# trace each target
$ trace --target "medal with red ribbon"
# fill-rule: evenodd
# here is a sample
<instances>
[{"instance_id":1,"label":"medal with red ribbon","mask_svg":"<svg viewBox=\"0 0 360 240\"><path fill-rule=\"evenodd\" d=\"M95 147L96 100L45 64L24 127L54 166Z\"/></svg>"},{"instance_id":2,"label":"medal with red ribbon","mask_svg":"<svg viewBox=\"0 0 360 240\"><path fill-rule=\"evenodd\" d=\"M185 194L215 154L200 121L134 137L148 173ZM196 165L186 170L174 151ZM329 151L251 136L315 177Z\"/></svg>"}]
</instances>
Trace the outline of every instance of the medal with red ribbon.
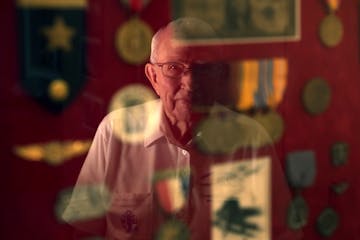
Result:
<instances>
[{"instance_id":1,"label":"medal with red ribbon","mask_svg":"<svg viewBox=\"0 0 360 240\"><path fill-rule=\"evenodd\" d=\"M145 8L150 1L151 0L120 0L123 5L124 5L133 11L138 13L139 12L144 8Z\"/></svg>"},{"instance_id":2,"label":"medal with red ribbon","mask_svg":"<svg viewBox=\"0 0 360 240\"><path fill-rule=\"evenodd\" d=\"M326 3L328 7L330 12L332 13L337 11L340 5L341 0L326 0Z\"/></svg>"},{"instance_id":3,"label":"medal with red ribbon","mask_svg":"<svg viewBox=\"0 0 360 240\"><path fill-rule=\"evenodd\" d=\"M150 0L120 0L123 5L129 10L133 13L133 11L137 15L121 25L116 32L115 41L115 45L118 53L121 58L128 63L137 65L145 63L148 59L150 55L150 51L151 39L153 35L153 31L149 25L138 17L139 13L146 7Z\"/></svg>"},{"instance_id":4,"label":"medal with red ribbon","mask_svg":"<svg viewBox=\"0 0 360 240\"><path fill-rule=\"evenodd\" d=\"M320 39L323 44L328 47L335 47L341 42L343 34L343 25L340 18L335 15L335 12L338 11L338 10L340 6L341 0L325 0L329 14L321 21L319 29L319 33Z\"/></svg>"}]
</instances>

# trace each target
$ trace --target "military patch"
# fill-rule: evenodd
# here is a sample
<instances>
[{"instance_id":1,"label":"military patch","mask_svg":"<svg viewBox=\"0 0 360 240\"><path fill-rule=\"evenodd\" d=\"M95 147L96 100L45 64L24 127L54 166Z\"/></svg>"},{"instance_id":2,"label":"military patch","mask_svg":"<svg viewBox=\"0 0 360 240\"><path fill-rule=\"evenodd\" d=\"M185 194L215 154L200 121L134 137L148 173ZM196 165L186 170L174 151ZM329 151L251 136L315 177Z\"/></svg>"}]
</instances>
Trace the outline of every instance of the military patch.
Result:
<instances>
[{"instance_id":1,"label":"military patch","mask_svg":"<svg viewBox=\"0 0 360 240\"><path fill-rule=\"evenodd\" d=\"M316 162L315 155L313 151L298 151L287 154L286 161L286 170L288 181L292 187L297 188L309 187L314 183L316 174Z\"/></svg>"},{"instance_id":2,"label":"military patch","mask_svg":"<svg viewBox=\"0 0 360 240\"><path fill-rule=\"evenodd\" d=\"M188 197L189 186L190 176L190 171L185 169L181 170L166 170L156 173L154 179L154 184L158 203L163 210L167 213L172 214L179 212L185 205L187 201Z\"/></svg>"}]
</instances>

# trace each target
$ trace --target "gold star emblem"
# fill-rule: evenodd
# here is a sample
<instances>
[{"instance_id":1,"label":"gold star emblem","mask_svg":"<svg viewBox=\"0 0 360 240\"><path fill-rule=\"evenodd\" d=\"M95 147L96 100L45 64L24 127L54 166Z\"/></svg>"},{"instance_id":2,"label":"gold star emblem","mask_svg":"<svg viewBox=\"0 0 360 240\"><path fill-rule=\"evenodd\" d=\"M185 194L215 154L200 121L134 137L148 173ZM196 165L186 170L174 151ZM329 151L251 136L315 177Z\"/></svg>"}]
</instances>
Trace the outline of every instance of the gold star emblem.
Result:
<instances>
[{"instance_id":1,"label":"gold star emblem","mask_svg":"<svg viewBox=\"0 0 360 240\"><path fill-rule=\"evenodd\" d=\"M48 41L48 45L47 48L52 51L56 50L57 49L62 49L65 51L70 51L72 47L71 43L71 39L74 35L75 34L75 30L73 28L66 26L64 19L60 17L57 17L54 22L53 26L49 27L45 27L43 30L43 34L47 37Z\"/></svg>"}]
</instances>

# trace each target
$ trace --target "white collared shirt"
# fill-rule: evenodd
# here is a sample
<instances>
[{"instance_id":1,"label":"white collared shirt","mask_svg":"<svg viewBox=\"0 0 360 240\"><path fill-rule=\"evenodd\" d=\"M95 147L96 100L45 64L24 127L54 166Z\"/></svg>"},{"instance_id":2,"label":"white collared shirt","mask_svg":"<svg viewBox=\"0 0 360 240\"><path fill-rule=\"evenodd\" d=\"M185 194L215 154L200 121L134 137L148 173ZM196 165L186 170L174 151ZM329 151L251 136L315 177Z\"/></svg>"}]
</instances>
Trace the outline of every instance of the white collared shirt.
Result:
<instances>
[{"instance_id":1,"label":"white collared shirt","mask_svg":"<svg viewBox=\"0 0 360 240\"><path fill-rule=\"evenodd\" d=\"M100 124L80 173L70 202L63 215L64 220L81 229L109 239L154 239L161 225L170 216L161 209L153 179L157 173L168 170L174 171L176 175L185 169L190 169L191 159L198 158L205 162L206 156L200 153L188 151L170 143L161 129L161 121L162 107L160 100L133 107L117 110L107 115ZM197 178L193 181L208 187L204 190L199 188L191 192L193 210L190 221L187 214L184 218L181 214L175 215L182 221L187 222L190 233L191 239L210 239L211 233L210 226L212 221L210 216L211 204L205 195L210 192L210 176L206 172L210 168L205 168L205 172L196 174ZM272 213L277 210L281 216L285 216L286 206L289 196L279 163L271 159L272 182L276 181L277 195L272 194ZM250 138L249 147L245 148L238 154L231 154L220 160L230 162L236 159L255 159L262 155L257 146L252 146ZM82 198L77 196L83 186L101 186L101 198L104 202L96 204L96 196L91 198L90 194L82 194ZM256 129L257 134L253 135L253 139L267 135L259 125L247 117L241 116L241 120L246 128ZM92 216L81 213L81 206L100 206L100 211L95 211ZM138 121L134 129L127 128L128 121ZM133 113L142 112L140 121ZM279 219L280 226L285 220ZM208 156L213 160L217 156ZM273 226L271 232L277 231ZM77 212L74 216L74 208Z\"/></svg>"}]
</instances>

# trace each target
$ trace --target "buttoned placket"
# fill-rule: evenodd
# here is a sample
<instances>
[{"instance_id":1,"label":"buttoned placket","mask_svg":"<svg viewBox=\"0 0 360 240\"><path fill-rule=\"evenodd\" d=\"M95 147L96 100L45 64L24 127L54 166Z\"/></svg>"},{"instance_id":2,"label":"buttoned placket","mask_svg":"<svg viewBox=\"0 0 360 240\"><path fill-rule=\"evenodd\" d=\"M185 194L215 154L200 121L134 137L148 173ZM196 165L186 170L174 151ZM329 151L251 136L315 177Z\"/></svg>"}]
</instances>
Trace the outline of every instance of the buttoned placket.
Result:
<instances>
[{"instance_id":1,"label":"buttoned placket","mask_svg":"<svg viewBox=\"0 0 360 240\"><path fill-rule=\"evenodd\" d=\"M178 161L177 172L178 178L182 173L179 171L190 171L190 155L188 151L184 149L179 148L178 151ZM189 204L189 200L190 194L191 188L190 190L191 182L190 184L191 178L189 174L189 188L187 194L187 202L186 202L184 207L174 214L174 217L186 223L189 223L190 219Z\"/></svg>"}]
</instances>

